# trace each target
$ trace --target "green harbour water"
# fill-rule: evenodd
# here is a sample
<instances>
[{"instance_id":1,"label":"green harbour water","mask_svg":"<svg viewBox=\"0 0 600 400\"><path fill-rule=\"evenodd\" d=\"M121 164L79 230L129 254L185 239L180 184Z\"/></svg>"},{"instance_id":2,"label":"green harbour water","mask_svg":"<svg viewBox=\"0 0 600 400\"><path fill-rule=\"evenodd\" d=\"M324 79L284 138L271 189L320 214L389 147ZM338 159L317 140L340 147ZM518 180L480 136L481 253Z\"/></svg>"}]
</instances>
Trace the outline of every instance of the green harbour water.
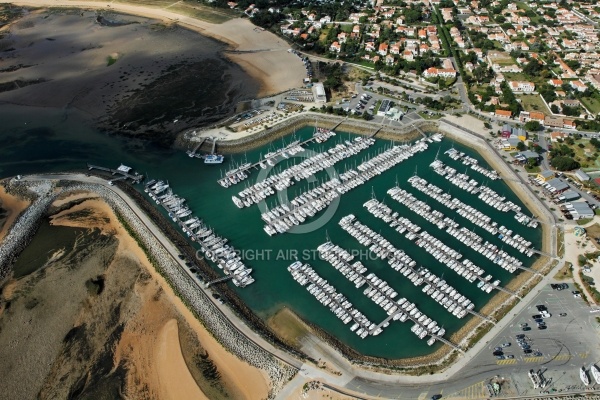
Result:
<instances>
[{"instance_id":1,"label":"green harbour water","mask_svg":"<svg viewBox=\"0 0 600 400\"><path fill-rule=\"evenodd\" d=\"M257 282L236 292L260 317L267 318L285 305L363 354L387 358L398 358L425 355L438 347L439 343L431 347L410 332L411 323L393 322L378 336L361 339L339 320L293 279L286 268L296 258L307 262L372 321L378 323L386 317L386 313L363 294L365 286L358 290L327 262L316 258L316 249L326 238L350 251L362 251L366 257L366 248L339 227L338 221L351 212L361 221L386 237L395 247L402 249L419 264L441 277L476 304L476 310L481 309L493 294L486 294L432 257L366 211L362 205L373 195L451 247L458 249L462 254L506 285L513 275L485 258L387 196L386 191L396 183L430 205L491 242L501 244L498 239L409 185L407 179L415 173L490 216L494 220L533 242L536 249L541 246L541 229L526 228L514 219L514 213L503 213L494 209L472 195L452 185L434 172L429 166L439 150L441 160L463 172L468 168L442 154L452 146L479 159L482 165L487 166L481 157L469 149L445 139L440 143L432 143L428 150L413 157L343 196L333 216L322 226L312 232L300 234L289 233L270 237L264 232L259 207L237 209L230 197L257 180L260 170L256 171L244 182L226 189L216 183L224 170L231 168L231 157L222 165L204 165L201 160L189 158L184 152L158 148L148 143L99 133L93 130L85 119L75 114L46 109L29 109L5 107L0 108L0 118L8 123L0 128L0 176L30 173L82 169L86 162L115 168L122 162L155 179L168 180L175 193L186 198L191 209L220 235L228 238L230 244L241 250ZM416 303L420 310L435 320L447 330L445 338L460 328L470 317L459 320L415 287L406 277L391 269L386 262L372 258L363 258L363 263L369 270L388 282L401 296ZM375 145L356 156L336 164L335 171L342 173L392 143L379 139ZM522 206L516 195L502 181L489 181L488 186ZM237 162L247 159L251 163L270 150L265 147L232 157ZM341 133L323 145L311 144L308 149L318 151L328 148L353 135ZM307 182L300 182L287 190L289 200L309 187ZM507 245L502 248L522 260L527 267L537 258L528 259ZM314 128L306 127L295 133L297 139L309 138ZM470 169L467 174L481 182L487 182L484 176ZM272 146L280 147L288 138L275 140ZM317 181L326 179L327 173L323 172L314 177ZM277 196L271 196L266 203L270 206L277 202ZM294 162L293 158L280 165Z\"/></svg>"}]
</instances>

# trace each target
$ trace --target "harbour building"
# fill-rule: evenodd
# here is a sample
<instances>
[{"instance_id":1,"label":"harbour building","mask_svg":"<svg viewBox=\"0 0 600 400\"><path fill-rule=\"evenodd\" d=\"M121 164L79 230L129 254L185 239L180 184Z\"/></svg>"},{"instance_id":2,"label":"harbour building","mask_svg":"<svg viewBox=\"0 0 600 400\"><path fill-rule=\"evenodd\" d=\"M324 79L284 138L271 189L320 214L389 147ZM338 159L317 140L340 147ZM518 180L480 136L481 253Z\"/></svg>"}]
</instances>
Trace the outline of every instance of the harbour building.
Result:
<instances>
[{"instance_id":1,"label":"harbour building","mask_svg":"<svg viewBox=\"0 0 600 400\"><path fill-rule=\"evenodd\" d=\"M322 83L315 83L313 87L313 91L316 103L325 103L327 102L327 98L326 93L324 87Z\"/></svg>"}]
</instances>

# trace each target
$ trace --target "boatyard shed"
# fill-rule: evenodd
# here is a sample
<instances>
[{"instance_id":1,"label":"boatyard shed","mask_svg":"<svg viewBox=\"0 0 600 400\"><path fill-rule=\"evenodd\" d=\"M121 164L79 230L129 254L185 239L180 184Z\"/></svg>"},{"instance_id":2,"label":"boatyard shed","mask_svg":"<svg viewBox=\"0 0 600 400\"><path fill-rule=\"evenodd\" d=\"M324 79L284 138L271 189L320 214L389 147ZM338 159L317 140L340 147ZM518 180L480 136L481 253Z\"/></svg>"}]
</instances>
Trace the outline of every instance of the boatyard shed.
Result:
<instances>
[{"instance_id":1,"label":"boatyard shed","mask_svg":"<svg viewBox=\"0 0 600 400\"><path fill-rule=\"evenodd\" d=\"M550 180L543 184L546 190L550 191L549 192L557 194L565 191L569 188L568 184L564 182L560 179L559 178L555 178Z\"/></svg>"},{"instance_id":2,"label":"boatyard shed","mask_svg":"<svg viewBox=\"0 0 600 400\"><path fill-rule=\"evenodd\" d=\"M512 151L517 149L517 145L522 141L517 137L509 137L503 140L502 141L502 146L503 150L508 151Z\"/></svg>"},{"instance_id":3,"label":"boatyard shed","mask_svg":"<svg viewBox=\"0 0 600 400\"><path fill-rule=\"evenodd\" d=\"M558 197L557 200L567 202L579 199L580 195L576 192L572 190L567 190Z\"/></svg>"},{"instance_id":4,"label":"boatyard shed","mask_svg":"<svg viewBox=\"0 0 600 400\"><path fill-rule=\"evenodd\" d=\"M578 177L576 178L583 182L588 181L591 179L585 172L580 169L575 172L575 176Z\"/></svg>"},{"instance_id":5,"label":"boatyard shed","mask_svg":"<svg viewBox=\"0 0 600 400\"><path fill-rule=\"evenodd\" d=\"M569 212L573 218L573 220L592 218L594 217L594 212L587 203L582 201L583 202L572 202L566 204L566 208Z\"/></svg>"},{"instance_id":6,"label":"boatyard shed","mask_svg":"<svg viewBox=\"0 0 600 400\"><path fill-rule=\"evenodd\" d=\"M553 171L547 170L546 170L539 172L536 178L538 180L542 182L546 182L556 177Z\"/></svg>"},{"instance_id":7,"label":"boatyard shed","mask_svg":"<svg viewBox=\"0 0 600 400\"><path fill-rule=\"evenodd\" d=\"M514 157L517 161L521 163L525 163L530 159L539 159L540 155L536 152L528 150L525 151L517 153Z\"/></svg>"},{"instance_id":8,"label":"boatyard shed","mask_svg":"<svg viewBox=\"0 0 600 400\"><path fill-rule=\"evenodd\" d=\"M327 98L325 90L323 84L319 82L320 83L315 83L313 87L313 91L316 104L317 103L325 103L327 102Z\"/></svg>"}]
</instances>

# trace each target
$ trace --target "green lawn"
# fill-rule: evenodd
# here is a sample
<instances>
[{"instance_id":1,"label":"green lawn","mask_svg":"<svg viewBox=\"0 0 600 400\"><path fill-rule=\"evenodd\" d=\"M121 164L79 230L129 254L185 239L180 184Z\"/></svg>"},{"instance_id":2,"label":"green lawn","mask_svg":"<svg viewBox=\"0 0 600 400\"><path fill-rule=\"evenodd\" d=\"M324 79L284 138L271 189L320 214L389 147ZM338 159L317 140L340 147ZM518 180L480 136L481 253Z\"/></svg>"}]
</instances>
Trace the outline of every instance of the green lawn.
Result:
<instances>
[{"instance_id":1,"label":"green lawn","mask_svg":"<svg viewBox=\"0 0 600 400\"><path fill-rule=\"evenodd\" d=\"M426 114L423 112L416 113L424 119L432 120L439 119L443 117L443 115L436 112L435 115L427 114Z\"/></svg>"},{"instance_id":2,"label":"green lawn","mask_svg":"<svg viewBox=\"0 0 600 400\"><path fill-rule=\"evenodd\" d=\"M527 95L521 95L516 97L521 100L521 103L525 111L537 111L545 113L547 115L551 115L550 110L547 108L539 94L531 94Z\"/></svg>"},{"instance_id":3,"label":"green lawn","mask_svg":"<svg viewBox=\"0 0 600 400\"><path fill-rule=\"evenodd\" d=\"M600 101L596 99L590 97L580 98L581 103L592 113L597 115L600 111Z\"/></svg>"},{"instance_id":4,"label":"green lawn","mask_svg":"<svg viewBox=\"0 0 600 400\"><path fill-rule=\"evenodd\" d=\"M177 3L177 1L169 0L116 0L117 2L122 3L152 7L163 8L173 4Z\"/></svg>"}]
</instances>

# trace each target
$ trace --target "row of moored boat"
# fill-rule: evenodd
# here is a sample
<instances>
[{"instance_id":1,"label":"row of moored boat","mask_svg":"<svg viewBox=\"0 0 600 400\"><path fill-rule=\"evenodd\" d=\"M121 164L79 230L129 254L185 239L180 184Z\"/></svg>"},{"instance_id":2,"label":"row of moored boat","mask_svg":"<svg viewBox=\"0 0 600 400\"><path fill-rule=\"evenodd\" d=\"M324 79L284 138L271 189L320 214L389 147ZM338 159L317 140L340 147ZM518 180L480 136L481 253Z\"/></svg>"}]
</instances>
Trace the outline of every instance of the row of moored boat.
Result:
<instances>
[{"instance_id":1,"label":"row of moored boat","mask_svg":"<svg viewBox=\"0 0 600 400\"><path fill-rule=\"evenodd\" d=\"M534 249L531 248L532 243L519 235L511 236L512 232L503 226L498 227L497 222L493 222L490 217L446 193L440 188L417 176L413 176L408 180L414 188L434 199L449 208L456 210L458 214L494 235L496 235L500 232L498 236L502 241L515 248L520 252L530 257L534 254ZM499 250L499 256L514 264L522 265L514 256L512 259L504 252Z\"/></svg>"},{"instance_id":2,"label":"row of moored boat","mask_svg":"<svg viewBox=\"0 0 600 400\"><path fill-rule=\"evenodd\" d=\"M383 259L386 259L390 267L404 275L408 279L416 286L423 284L428 284L433 290L427 289L428 293L432 298L443 306L451 313L459 318L464 317L468 311L474 308L474 304L468 299L454 288L425 268L414 269L417 263L401 250L395 248L387 240L367 226L358 221L354 215L350 215L343 218L340 222L341 227L361 243L367 246L370 245L369 249Z\"/></svg>"},{"instance_id":3,"label":"row of moored boat","mask_svg":"<svg viewBox=\"0 0 600 400\"><path fill-rule=\"evenodd\" d=\"M464 165L468 165L473 170L482 174L488 178L492 180L496 180L500 179L498 172L494 170L489 170L483 167L478 164L478 160L463 153L453 148L451 148L445 152L451 159L456 160L460 160Z\"/></svg>"},{"instance_id":4,"label":"row of moored boat","mask_svg":"<svg viewBox=\"0 0 600 400\"><path fill-rule=\"evenodd\" d=\"M290 205L282 204L272 209L262 213L261 217L266 224L263 229L270 235L286 232L295 226L301 224L306 219L313 216L326 207L339 196L363 184L417 153L426 150L428 146L423 139L411 145L392 146L374 157L360 164L356 170L352 169L298 196L291 201Z\"/></svg>"},{"instance_id":5,"label":"row of moored boat","mask_svg":"<svg viewBox=\"0 0 600 400\"><path fill-rule=\"evenodd\" d=\"M255 282L251 275L252 269L247 267L240 258L236 249L232 246L227 244L228 240L218 235L199 218L192 215L192 211L185 204L186 200L173 193L168 183L161 181L151 181L146 184L145 192L159 205L163 206L172 220L177 223L186 235L198 243L206 258L216 263L223 270L225 274L232 277L232 281L236 286L243 287Z\"/></svg>"},{"instance_id":6,"label":"row of moored boat","mask_svg":"<svg viewBox=\"0 0 600 400\"><path fill-rule=\"evenodd\" d=\"M286 189L295 183L313 176L324 169L334 166L336 163L353 156L366 149L375 143L375 139L369 138L356 137L353 142L346 140L345 143L340 143L330 149L317 154L276 174L270 176L239 192L237 196L232 196L232 200L239 208L248 207L264 200L275 193L275 191L281 191Z\"/></svg>"}]
</instances>

